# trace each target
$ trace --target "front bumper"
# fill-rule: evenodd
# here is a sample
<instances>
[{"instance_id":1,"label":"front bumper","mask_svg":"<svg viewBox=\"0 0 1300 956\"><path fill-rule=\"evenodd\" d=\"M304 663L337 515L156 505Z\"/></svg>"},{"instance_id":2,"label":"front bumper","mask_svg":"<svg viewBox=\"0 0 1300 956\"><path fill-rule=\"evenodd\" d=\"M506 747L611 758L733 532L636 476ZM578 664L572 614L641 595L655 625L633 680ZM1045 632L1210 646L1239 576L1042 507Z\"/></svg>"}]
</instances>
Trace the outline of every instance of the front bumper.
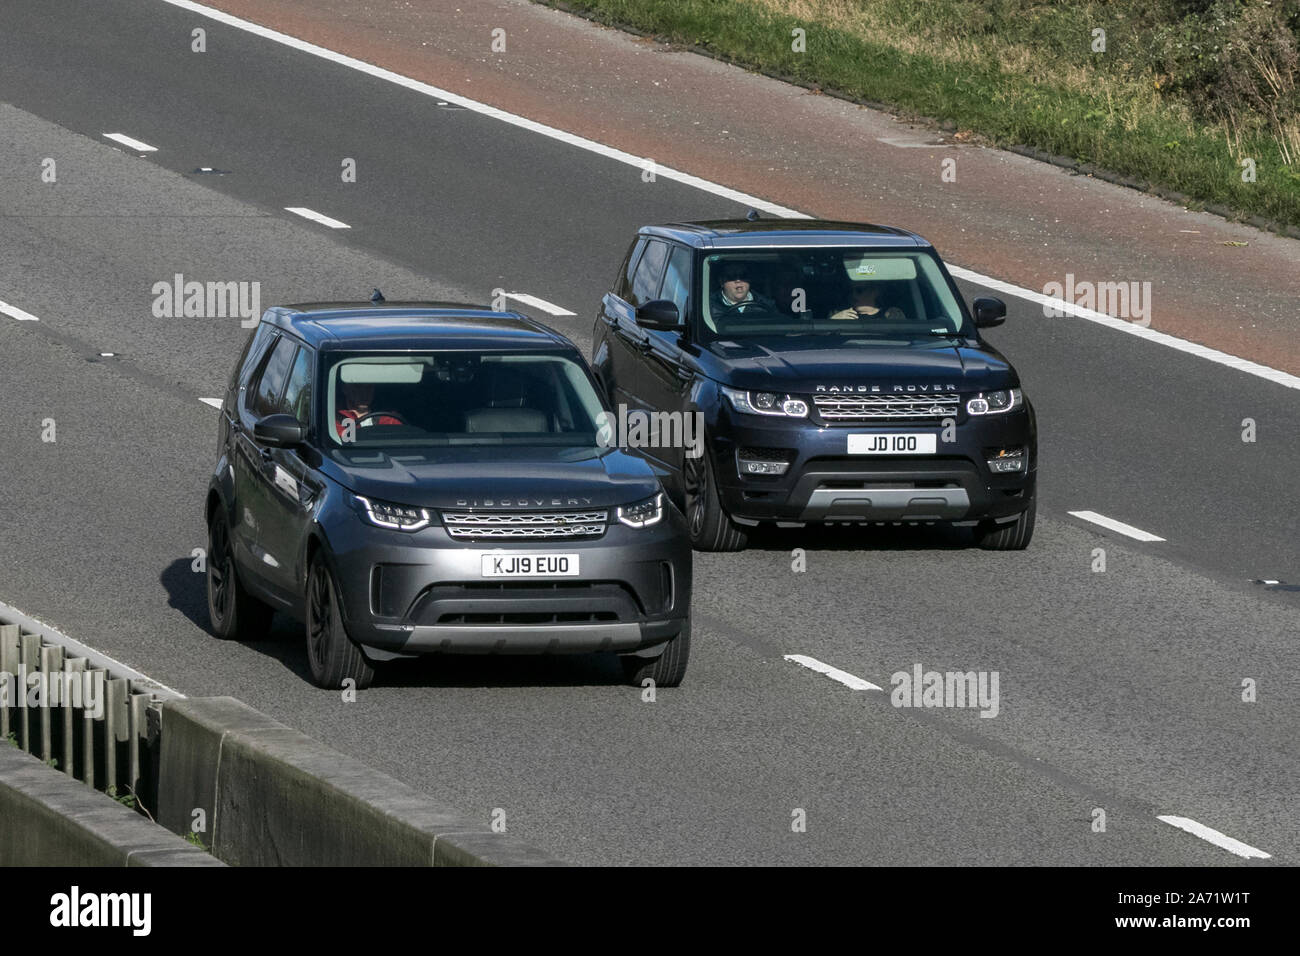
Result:
<instances>
[{"instance_id":1,"label":"front bumper","mask_svg":"<svg viewBox=\"0 0 1300 956\"><path fill-rule=\"evenodd\" d=\"M1013 518L1026 509L1034 493L1036 480L1036 434L1032 410L1026 406L1003 415L961 417L950 431L951 441L943 442L943 425L905 423L821 426L806 420L772 419L732 413L726 427L713 431L711 447L723 507L732 517L750 521L818 522L875 522L916 521L965 522ZM848 436L900 432L936 435L936 455L848 455ZM742 474L737 456L742 449L749 458L757 448L774 459L782 451L790 465L782 476ZM1025 471L995 475L987 465L988 449L1024 448Z\"/></svg>"},{"instance_id":2,"label":"front bumper","mask_svg":"<svg viewBox=\"0 0 1300 956\"><path fill-rule=\"evenodd\" d=\"M693 556L681 513L667 504L663 520L647 528L631 528L612 521L600 538L581 540L466 541L451 538L441 525L406 534L372 526L350 509L341 509L323 529L327 537L347 631L374 659L432 653L501 654L581 653L605 651L632 652L656 648L677 635L689 617ZM519 579L484 578L481 571L483 555L577 554L580 576Z\"/></svg>"}]
</instances>

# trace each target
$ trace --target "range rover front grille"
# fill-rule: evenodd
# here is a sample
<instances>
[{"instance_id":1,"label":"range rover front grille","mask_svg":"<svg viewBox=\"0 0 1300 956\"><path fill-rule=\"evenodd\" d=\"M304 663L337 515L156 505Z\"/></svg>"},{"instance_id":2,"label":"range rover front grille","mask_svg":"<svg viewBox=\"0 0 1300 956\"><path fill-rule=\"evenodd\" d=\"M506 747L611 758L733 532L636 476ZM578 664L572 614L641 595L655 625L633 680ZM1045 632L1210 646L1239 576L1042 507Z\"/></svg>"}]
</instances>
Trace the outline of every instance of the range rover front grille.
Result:
<instances>
[{"instance_id":1,"label":"range rover front grille","mask_svg":"<svg viewBox=\"0 0 1300 956\"><path fill-rule=\"evenodd\" d=\"M591 511L541 512L492 512L480 513L458 512L442 512L442 521L451 537L461 539L565 539L600 536L605 532L608 519L607 510Z\"/></svg>"},{"instance_id":2,"label":"range rover front grille","mask_svg":"<svg viewBox=\"0 0 1300 956\"><path fill-rule=\"evenodd\" d=\"M921 395L892 393L894 394L819 394L814 397L815 406L822 419L829 423L860 423L955 418L961 405L958 393L934 393Z\"/></svg>"}]
</instances>

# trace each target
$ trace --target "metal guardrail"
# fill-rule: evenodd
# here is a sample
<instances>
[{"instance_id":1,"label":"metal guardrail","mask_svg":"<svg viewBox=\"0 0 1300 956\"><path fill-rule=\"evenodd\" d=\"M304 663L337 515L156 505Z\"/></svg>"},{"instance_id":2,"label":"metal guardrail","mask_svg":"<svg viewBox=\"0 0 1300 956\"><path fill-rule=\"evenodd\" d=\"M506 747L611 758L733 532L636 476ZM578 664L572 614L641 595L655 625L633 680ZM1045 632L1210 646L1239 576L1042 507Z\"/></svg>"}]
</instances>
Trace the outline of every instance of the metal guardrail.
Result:
<instances>
[{"instance_id":1,"label":"metal guardrail","mask_svg":"<svg viewBox=\"0 0 1300 956\"><path fill-rule=\"evenodd\" d=\"M158 775L159 701L176 695L149 681L130 674L103 657L17 613L0 606L0 738L95 789L117 798L134 795L136 805L151 813L157 805Z\"/></svg>"}]
</instances>

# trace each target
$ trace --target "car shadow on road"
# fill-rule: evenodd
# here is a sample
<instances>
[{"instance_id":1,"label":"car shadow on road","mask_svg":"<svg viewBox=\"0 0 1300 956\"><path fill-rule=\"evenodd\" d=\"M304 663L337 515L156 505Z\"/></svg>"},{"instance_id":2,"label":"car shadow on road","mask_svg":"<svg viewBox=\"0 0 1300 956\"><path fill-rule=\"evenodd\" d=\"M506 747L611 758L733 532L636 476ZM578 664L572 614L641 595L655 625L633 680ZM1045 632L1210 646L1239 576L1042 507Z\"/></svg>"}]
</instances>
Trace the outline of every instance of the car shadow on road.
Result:
<instances>
[{"instance_id":1,"label":"car shadow on road","mask_svg":"<svg viewBox=\"0 0 1300 956\"><path fill-rule=\"evenodd\" d=\"M194 570L194 558L183 558L172 562L160 574L160 582L168 596L168 606L178 611L195 625L206 632L211 633L208 614L206 590L206 573Z\"/></svg>"},{"instance_id":2,"label":"car shadow on road","mask_svg":"<svg viewBox=\"0 0 1300 956\"><path fill-rule=\"evenodd\" d=\"M622 668L615 654L583 654L577 655L432 655L389 662L379 665L373 687L451 687L486 688L606 686L623 684ZM205 574L193 570L192 559L178 559L163 569L159 580L168 595L168 604L215 640L208 617ZM239 643L273 660L310 685L312 681L307 661L303 625L286 614L276 613L267 639Z\"/></svg>"},{"instance_id":3,"label":"car shadow on road","mask_svg":"<svg viewBox=\"0 0 1300 956\"><path fill-rule=\"evenodd\" d=\"M615 654L545 655L427 655L379 663L371 689L394 688L522 688L618 686L624 684L621 666ZM276 616L271 640L245 643L247 647L277 661L308 684L312 682L307 660L302 625L283 614Z\"/></svg>"},{"instance_id":4,"label":"car shadow on road","mask_svg":"<svg viewBox=\"0 0 1300 956\"><path fill-rule=\"evenodd\" d=\"M973 529L940 524L909 526L911 525L809 525L803 528L779 528L773 525L763 525L750 531L748 548L755 550L780 551L789 552L796 548L817 551L957 551L978 548Z\"/></svg>"}]
</instances>

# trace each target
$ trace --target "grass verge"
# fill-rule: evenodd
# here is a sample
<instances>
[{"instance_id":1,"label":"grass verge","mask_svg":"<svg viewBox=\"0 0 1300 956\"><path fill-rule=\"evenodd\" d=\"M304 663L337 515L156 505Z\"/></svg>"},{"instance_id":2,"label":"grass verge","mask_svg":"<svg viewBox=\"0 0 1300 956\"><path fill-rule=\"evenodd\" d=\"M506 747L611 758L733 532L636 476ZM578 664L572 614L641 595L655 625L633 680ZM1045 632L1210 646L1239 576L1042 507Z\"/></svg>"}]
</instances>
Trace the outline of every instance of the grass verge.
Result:
<instances>
[{"instance_id":1,"label":"grass verge","mask_svg":"<svg viewBox=\"0 0 1300 956\"><path fill-rule=\"evenodd\" d=\"M1295 31L1300 15L1291 0L1271 4L1246 0L982 0L566 0L540 0L602 22L694 47L741 66L904 113L950 123L997 146L1024 146L1106 170L1144 187L1182 195L1197 205L1300 228L1300 99L1296 92Z\"/></svg>"}]
</instances>

